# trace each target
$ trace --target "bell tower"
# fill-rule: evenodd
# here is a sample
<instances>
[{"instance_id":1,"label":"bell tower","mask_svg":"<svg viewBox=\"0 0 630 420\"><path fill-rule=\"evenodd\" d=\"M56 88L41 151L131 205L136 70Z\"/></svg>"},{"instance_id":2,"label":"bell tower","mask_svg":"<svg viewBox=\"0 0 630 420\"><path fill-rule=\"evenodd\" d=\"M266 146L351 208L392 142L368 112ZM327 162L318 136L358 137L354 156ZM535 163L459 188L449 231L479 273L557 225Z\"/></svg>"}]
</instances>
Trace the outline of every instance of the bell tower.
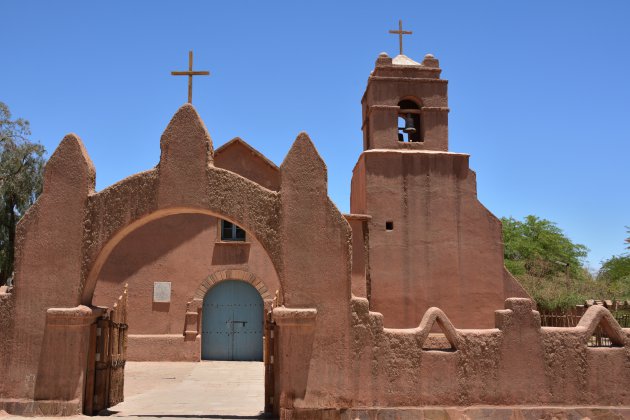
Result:
<instances>
[{"instance_id":1,"label":"bell tower","mask_svg":"<svg viewBox=\"0 0 630 420\"><path fill-rule=\"evenodd\" d=\"M433 306L442 308L457 328L494 327L494 310L502 307L507 297L527 297L527 293L504 267L501 222L477 200L475 173L469 169L469 154L448 152L448 112L447 81L440 78L441 70L437 59L429 54L419 63L401 53L393 59L381 52L369 77L362 101L362 124L364 148L353 171L349 220L353 229L353 250L359 250L353 263L353 293L360 296L364 292L370 303L370 310L383 313L385 326L393 328L412 328L418 326L427 309Z\"/></svg>"},{"instance_id":2,"label":"bell tower","mask_svg":"<svg viewBox=\"0 0 630 420\"><path fill-rule=\"evenodd\" d=\"M440 79L441 70L437 58L427 53L421 64L401 54L392 59L385 53L381 53L376 61L375 67L368 79L367 87L362 102L364 150L375 149L404 149L448 151L448 113L447 80Z\"/></svg>"}]
</instances>

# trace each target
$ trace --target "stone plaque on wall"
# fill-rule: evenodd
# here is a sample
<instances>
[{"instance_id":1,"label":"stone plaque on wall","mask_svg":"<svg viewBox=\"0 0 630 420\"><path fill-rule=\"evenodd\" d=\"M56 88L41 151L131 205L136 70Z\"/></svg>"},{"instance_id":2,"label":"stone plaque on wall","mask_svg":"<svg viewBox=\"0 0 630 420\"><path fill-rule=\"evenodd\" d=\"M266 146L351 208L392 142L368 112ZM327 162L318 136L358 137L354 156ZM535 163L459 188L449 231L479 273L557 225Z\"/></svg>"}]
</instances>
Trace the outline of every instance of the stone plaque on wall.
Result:
<instances>
[{"instance_id":1,"label":"stone plaque on wall","mask_svg":"<svg viewBox=\"0 0 630 420\"><path fill-rule=\"evenodd\" d=\"M171 282L154 282L154 290L153 301L159 303L170 303L171 299Z\"/></svg>"}]
</instances>

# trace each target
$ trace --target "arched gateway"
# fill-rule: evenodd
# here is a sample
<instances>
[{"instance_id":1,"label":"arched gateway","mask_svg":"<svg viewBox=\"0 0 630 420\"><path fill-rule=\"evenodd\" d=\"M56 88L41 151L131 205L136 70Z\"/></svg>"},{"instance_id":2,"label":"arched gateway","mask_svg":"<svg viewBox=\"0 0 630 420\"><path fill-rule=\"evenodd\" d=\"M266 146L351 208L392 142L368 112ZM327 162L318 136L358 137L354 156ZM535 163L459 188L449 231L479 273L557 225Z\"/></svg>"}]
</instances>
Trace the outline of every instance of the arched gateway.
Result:
<instances>
[{"instance_id":1,"label":"arched gateway","mask_svg":"<svg viewBox=\"0 0 630 420\"><path fill-rule=\"evenodd\" d=\"M213 142L192 105L186 104L176 113L162 136L160 161L156 168L132 176L98 193L94 191L95 171L80 139L74 135L66 135L46 166L43 194L19 224L16 254L16 288L6 306L12 311L11 322L1 333L0 369L10 363L5 355L11 354L11 369L3 373L0 385L0 397L20 401L36 401L36 405L12 403L11 412L56 414L81 412L85 393L85 381L93 372L87 363L93 324L101 313L91 304L98 277L117 246L135 232L153 222L177 215L194 214L206 215L238 225L262 246L279 280L276 304L310 308L306 313L286 309L275 323L279 336L284 324L309 326L305 331L311 331L317 305L331 289L337 289L330 316L343 319L350 301L349 262L349 225L327 197L325 166L305 133L299 136L281 167L278 191L270 190L236 173L214 166ZM270 366L266 402L266 409L277 411L281 387L271 387L274 378L280 380L282 373ZM323 271L304 258L313 251L328 263ZM189 335L193 313L187 314L184 339ZM262 284L257 287L269 300L275 294ZM269 364L281 341L277 339L274 347L267 350ZM309 360L310 349L305 348L296 359ZM308 251L301 245L304 238L310 243ZM326 279L319 282L309 280L321 275ZM69 359L58 359L61 354L72 355ZM192 307L199 300L190 295ZM133 299L132 284L128 295ZM27 353L17 348L30 348ZM290 387L292 380L283 383Z\"/></svg>"}]
</instances>

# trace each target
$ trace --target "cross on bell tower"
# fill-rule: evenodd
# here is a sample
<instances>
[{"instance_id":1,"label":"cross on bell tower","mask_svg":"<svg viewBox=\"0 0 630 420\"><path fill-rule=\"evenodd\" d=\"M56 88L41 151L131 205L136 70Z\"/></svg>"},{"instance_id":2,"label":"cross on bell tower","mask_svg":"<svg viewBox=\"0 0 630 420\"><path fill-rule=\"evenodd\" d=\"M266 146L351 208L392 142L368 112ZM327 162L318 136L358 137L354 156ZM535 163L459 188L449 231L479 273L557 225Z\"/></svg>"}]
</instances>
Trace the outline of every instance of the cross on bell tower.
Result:
<instances>
[{"instance_id":1,"label":"cross on bell tower","mask_svg":"<svg viewBox=\"0 0 630 420\"><path fill-rule=\"evenodd\" d=\"M209 71L193 71L193 51L189 51L189 67L188 71L172 71L170 75L179 76L188 76L188 103L192 103L192 82L193 76L206 76L210 74Z\"/></svg>"},{"instance_id":2,"label":"cross on bell tower","mask_svg":"<svg viewBox=\"0 0 630 420\"><path fill-rule=\"evenodd\" d=\"M402 20L399 20L399 30L397 31L393 30L389 30L390 35L391 34L398 34L399 36L399 45L400 55L403 55L403 35L410 35L414 32L410 31L404 31L403 28L402 24Z\"/></svg>"},{"instance_id":3,"label":"cross on bell tower","mask_svg":"<svg viewBox=\"0 0 630 420\"><path fill-rule=\"evenodd\" d=\"M402 21L398 21L400 30L388 32L399 35L400 54L392 58L386 53L381 53L376 60L376 65L369 78L367 87L362 100L363 116L364 150L375 149L394 149L448 151L448 106L447 81L440 78L441 71L438 60L428 53L420 63L402 54L402 36L412 33L402 29Z\"/></svg>"}]
</instances>

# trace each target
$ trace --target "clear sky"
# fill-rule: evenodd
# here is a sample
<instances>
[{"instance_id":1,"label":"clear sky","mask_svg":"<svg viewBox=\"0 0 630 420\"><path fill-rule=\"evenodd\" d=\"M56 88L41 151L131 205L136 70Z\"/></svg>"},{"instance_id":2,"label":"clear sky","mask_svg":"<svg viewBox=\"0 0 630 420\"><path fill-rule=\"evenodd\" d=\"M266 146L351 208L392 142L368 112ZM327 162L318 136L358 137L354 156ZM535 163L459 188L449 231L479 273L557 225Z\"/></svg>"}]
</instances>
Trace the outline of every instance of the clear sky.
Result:
<instances>
[{"instance_id":1,"label":"clear sky","mask_svg":"<svg viewBox=\"0 0 630 420\"><path fill-rule=\"evenodd\" d=\"M30 119L34 138L44 144L50 154L68 131L81 136L97 169L97 189L102 189L131 174L154 167L159 157L159 137L174 113L187 99L186 77L171 77L170 70L186 70L188 49L195 50L195 68L210 71L212 76L195 78L193 102L207 126L216 148L238 135L279 165L299 131L308 131L329 169L329 194L342 212L348 212L351 171L362 149L360 100L379 52L398 53L398 39L386 31L397 28L398 18L415 34L405 39L405 53L419 62L426 53L435 54L449 83L450 151L471 153L471 166L477 173L479 199L496 215L521 218L530 213L556 222L572 240L590 247L589 263L596 268L602 259L624 252L625 225L630 225L630 1L359 1L275 2L251 1L225 2L195 1L0 1L0 6L0 100L8 104L14 115Z\"/></svg>"}]
</instances>

